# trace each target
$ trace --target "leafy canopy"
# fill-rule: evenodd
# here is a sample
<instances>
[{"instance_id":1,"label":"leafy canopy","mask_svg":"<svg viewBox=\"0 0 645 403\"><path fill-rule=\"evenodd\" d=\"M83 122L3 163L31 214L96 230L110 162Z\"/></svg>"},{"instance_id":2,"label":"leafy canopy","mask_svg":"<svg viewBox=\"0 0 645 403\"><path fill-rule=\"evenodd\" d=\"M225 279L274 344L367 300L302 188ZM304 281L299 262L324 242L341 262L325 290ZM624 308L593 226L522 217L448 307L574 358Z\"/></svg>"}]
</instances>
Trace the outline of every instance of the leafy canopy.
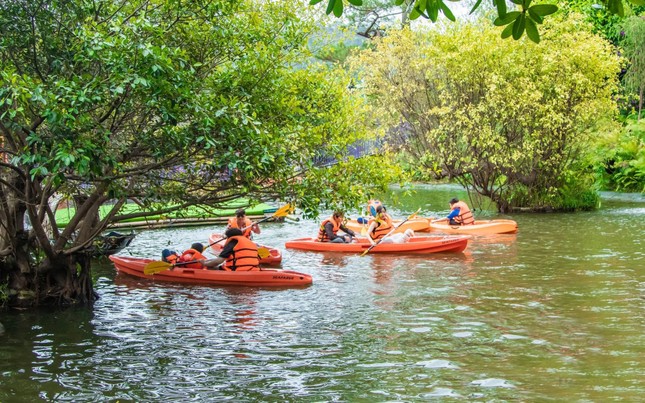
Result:
<instances>
[{"instance_id":1,"label":"leafy canopy","mask_svg":"<svg viewBox=\"0 0 645 403\"><path fill-rule=\"evenodd\" d=\"M543 23L545 18L559 10L555 4L546 4L529 0L510 0L516 9L509 10L506 0L491 0L492 6L497 10L497 17L494 21L495 26L506 26L501 35L504 39L511 36L516 40L522 37L524 33L534 42L539 43L540 37L538 26ZM422 17L436 23L441 13L449 20L455 22L456 18L453 12L448 5L449 1L443 0L393 0L394 5L402 7L403 12L408 12L411 20ZM622 18L625 14L625 5L624 1L639 6L645 5L645 0L598 0L606 9ZM343 0L328 0L326 14L332 13L337 17L341 17L346 7ZM348 0L349 6L357 7L363 5L363 0ZM482 0L477 0L471 9L470 15L482 6ZM316 5L324 0L310 0L310 5Z\"/></svg>"}]
</instances>

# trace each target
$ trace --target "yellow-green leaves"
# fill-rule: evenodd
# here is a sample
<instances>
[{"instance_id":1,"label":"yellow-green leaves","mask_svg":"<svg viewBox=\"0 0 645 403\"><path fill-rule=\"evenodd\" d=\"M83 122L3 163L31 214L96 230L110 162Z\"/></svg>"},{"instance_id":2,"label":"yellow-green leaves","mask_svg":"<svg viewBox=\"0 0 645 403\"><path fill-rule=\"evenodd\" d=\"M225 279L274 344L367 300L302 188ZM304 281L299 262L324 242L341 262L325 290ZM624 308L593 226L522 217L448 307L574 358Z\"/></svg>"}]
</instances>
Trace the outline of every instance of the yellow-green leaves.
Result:
<instances>
[{"instance_id":1,"label":"yellow-green leaves","mask_svg":"<svg viewBox=\"0 0 645 403\"><path fill-rule=\"evenodd\" d=\"M476 24L451 28L445 31L429 30L424 32L398 31L378 40L374 49L351 60L361 74L361 86L379 113L379 122L406 135L399 144L411 160L424 167L414 170L427 172L429 179L445 176L461 178L474 188L503 199L498 190L516 190L526 185L532 189L562 186L563 172L572 168L590 147L590 138L599 121L610 119L615 110L612 95L615 89L618 60L609 45L590 33L577 21L547 21L541 27L545 33L539 46L530 41L503 41L499 36L500 29ZM512 36L516 21L529 36L534 36L534 21L519 12L510 16L504 29L505 35Z\"/></svg>"},{"instance_id":2,"label":"yellow-green leaves","mask_svg":"<svg viewBox=\"0 0 645 403\"><path fill-rule=\"evenodd\" d=\"M336 17L340 17L343 13L344 7L343 0L329 0L326 11L326 14L329 14L333 12ZM349 4L356 6L360 6L363 4L362 0L348 0ZM323 0L310 0L309 4L314 5L319 3Z\"/></svg>"}]
</instances>

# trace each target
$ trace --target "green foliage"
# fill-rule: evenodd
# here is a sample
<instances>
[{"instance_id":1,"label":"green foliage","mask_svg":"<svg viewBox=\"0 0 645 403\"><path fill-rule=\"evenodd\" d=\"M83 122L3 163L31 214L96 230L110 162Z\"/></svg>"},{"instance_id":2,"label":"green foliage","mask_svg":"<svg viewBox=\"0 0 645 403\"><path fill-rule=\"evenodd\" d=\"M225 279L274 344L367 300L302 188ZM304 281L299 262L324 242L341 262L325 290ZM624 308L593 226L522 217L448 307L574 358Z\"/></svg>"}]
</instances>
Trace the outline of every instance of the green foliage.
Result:
<instances>
[{"instance_id":1,"label":"green foliage","mask_svg":"<svg viewBox=\"0 0 645 403\"><path fill-rule=\"evenodd\" d=\"M424 172L433 173L432 180L444 177L453 178L495 201L501 211L516 206L517 201L553 204L553 208L574 204L554 199L552 195L563 197L566 187L570 187L570 172L580 171L595 132L606 122L610 125L615 109L612 95L616 88L618 60L609 45L587 31L579 21L545 22L544 46L526 42L505 42L500 39L498 29L475 25L456 27L446 32L395 32L377 42L375 51L363 53L351 61L354 70L361 73L362 87L378 112L379 120L396 128L399 138L390 140L403 148ZM519 199L520 189L526 189L527 197ZM580 193L577 187L570 194Z\"/></svg>"},{"instance_id":2,"label":"green foliage","mask_svg":"<svg viewBox=\"0 0 645 403\"><path fill-rule=\"evenodd\" d=\"M508 12L506 0L492 0L493 5L497 12L497 17L493 23L498 26L507 26L502 32L503 39L512 36L516 40L522 37L525 31L530 40L537 43L541 40L538 25L544 23L544 17L554 14L558 10L558 6L551 4L532 4L533 0L510 0L520 10ZM619 20L628 15L632 7L638 10L645 5L645 0L575 0L562 2L565 9L583 11L600 26L611 27ZM456 18L445 0L411 0L411 7L403 7L402 12L412 20L422 17L436 23L441 13L449 20L455 22ZM343 0L328 0L326 14L334 13L336 17L341 17L346 9L343 4ZM472 14L482 6L482 0L477 0L471 8L470 14ZM403 6L407 4L408 0L393 0L392 4L396 6ZM361 0L348 0L349 3L355 6L359 6L363 4ZM311 5L319 4L323 0L310 0ZM606 33L608 38L612 35L609 29ZM452 3L464 0L451 0Z\"/></svg>"},{"instance_id":3,"label":"green foliage","mask_svg":"<svg viewBox=\"0 0 645 403\"><path fill-rule=\"evenodd\" d=\"M595 151L596 159L593 165L597 167L596 174L599 182L604 189L616 191L637 192L645 193L645 122L630 121L620 132L608 134L601 139Z\"/></svg>"},{"instance_id":4,"label":"green foliage","mask_svg":"<svg viewBox=\"0 0 645 403\"><path fill-rule=\"evenodd\" d=\"M312 58L307 46L310 35L318 29L312 17L296 15L294 5L283 2L236 1L178 2L169 0L116 2L71 2L50 0L43 2L0 2L0 220L0 252L15 254L17 263L11 270L26 273L35 267L17 250L42 249L47 262L67 262L66 257L82 251L109 224L138 216L164 214L194 205L221 207L234 199L295 201L309 211L317 211L320 189L335 189L335 203L353 205L362 197L349 182L380 189L393 178L387 171L387 157L379 165L362 158L344 166L340 184L337 169L317 166L314 160L322 152L346 162L350 145L371 135L364 124L363 101L349 90L350 77L341 70L303 64ZM76 215L62 231L47 223L57 198L76 200ZM120 213L120 208L126 200L135 200L145 208L137 213ZM110 200L113 210L100 219L98 209ZM29 215L31 227L24 230L25 217ZM65 267L71 276L76 275L76 267Z\"/></svg>"},{"instance_id":5,"label":"green foliage","mask_svg":"<svg viewBox=\"0 0 645 403\"><path fill-rule=\"evenodd\" d=\"M624 35L620 42L624 51L624 55L629 60L629 65L623 81L627 90L637 94L639 99L638 108L638 120L640 120L645 99L645 17L630 17L625 20L622 25L622 32Z\"/></svg>"}]
</instances>

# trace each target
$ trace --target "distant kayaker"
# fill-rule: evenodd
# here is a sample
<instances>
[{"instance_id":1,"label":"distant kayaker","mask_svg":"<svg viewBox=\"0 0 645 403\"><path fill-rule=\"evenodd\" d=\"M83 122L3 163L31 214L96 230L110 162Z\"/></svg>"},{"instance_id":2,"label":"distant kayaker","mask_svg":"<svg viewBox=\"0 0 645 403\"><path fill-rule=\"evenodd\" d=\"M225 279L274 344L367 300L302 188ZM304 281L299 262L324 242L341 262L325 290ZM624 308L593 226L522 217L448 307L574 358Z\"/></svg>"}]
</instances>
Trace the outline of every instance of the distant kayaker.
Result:
<instances>
[{"instance_id":1,"label":"distant kayaker","mask_svg":"<svg viewBox=\"0 0 645 403\"><path fill-rule=\"evenodd\" d=\"M229 218L228 223L226 230L232 228L236 228L242 230L245 237L250 238L252 237L252 233L259 234L261 231L257 223L253 223L250 219L246 217L245 209L240 208L236 212L236 216Z\"/></svg>"},{"instance_id":2,"label":"distant kayaker","mask_svg":"<svg viewBox=\"0 0 645 403\"><path fill-rule=\"evenodd\" d=\"M368 239L372 245L376 244L379 240L385 237L393 229L392 218L387 212L386 208L382 205L378 205L375 210L376 214L374 218L369 220L369 226L367 231Z\"/></svg>"},{"instance_id":3,"label":"distant kayaker","mask_svg":"<svg viewBox=\"0 0 645 403\"><path fill-rule=\"evenodd\" d=\"M471 225L475 223L474 217L471 211L465 202L461 201L456 198L454 198L449 201L449 203L451 210L450 214L447 217L431 221L434 223L444 221L449 221L450 225Z\"/></svg>"},{"instance_id":4,"label":"distant kayaker","mask_svg":"<svg viewBox=\"0 0 645 403\"><path fill-rule=\"evenodd\" d=\"M323 221L320 225L317 240L320 242L345 243L351 243L356 235L355 232L345 226L344 221L344 212L336 210L331 217ZM340 229L348 235L338 235Z\"/></svg>"},{"instance_id":5,"label":"distant kayaker","mask_svg":"<svg viewBox=\"0 0 645 403\"><path fill-rule=\"evenodd\" d=\"M218 257L200 261L208 269L219 269L231 271L251 271L260 270L259 264L258 247L255 243L243 235L242 231L237 228L230 228L225 231L226 242Z\"/></svg>"},{"instance_id":6,"label":"distant kayaker","mask_svg":"<svg viewBox=\"0 0 645 403\"><path fill-rule=\"evenodd\" d=\"M199 261L206 259L206 258L202 253L204 249L203 244L199 243L193 243L190 248L185 251L180 255L173 251L166 249L162 250L162 260L171 264L175 264L194 261L193 263L182 265L180 266L187 268L201 269L204 268Z\"/></svg>"},{"instance_id":7,"label":"distant kayaker","mask_svg":"<svg viewBox=\"0 0 645 403\"><path fill-rule=\"evenodd\" d=\"M367 207L367 211L370 216L375 217L377 213L376 209L383 204L380 202L382 201L378 200L372 199L368 201Z\"/></svg>"}]
</instances>

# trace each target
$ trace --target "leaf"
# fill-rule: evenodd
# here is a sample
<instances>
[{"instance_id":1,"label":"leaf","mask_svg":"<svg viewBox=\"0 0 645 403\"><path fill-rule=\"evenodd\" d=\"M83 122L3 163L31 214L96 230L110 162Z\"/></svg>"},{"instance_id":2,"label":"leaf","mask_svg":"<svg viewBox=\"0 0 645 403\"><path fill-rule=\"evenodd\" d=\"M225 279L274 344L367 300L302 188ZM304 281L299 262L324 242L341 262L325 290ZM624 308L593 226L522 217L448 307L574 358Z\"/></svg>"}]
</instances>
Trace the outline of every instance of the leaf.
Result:
<instances>
[{"instance_id":1,"label":"leaf","mask_svg":"<svg viewBox=\"0 0 645 403\"><path fill-rule=\"evenodd\" d=\"M504 26L509 24L519 17L522 13L518 11L515 11L508 13L502 18L499 17L495 19L494 24L496 26Z\"/></svg>"},{"instance_id":2,"label":"leaf","mask_svg":"<svg viewBox=\"0 0 645 403\"><path fill-rule=\"evenodd\" d=\"M455 22L456 20L455 16L454 15L450 9L449 9L445 3L441 2L440 5L440 7L443 13L450 21Z\"/></svg>"},{"instance_id":3,"label":"leaf","mask_svg":"<svg viewBox=\"0 0 645 403\"><path fill-rule=\"evenodd\" d=\"M363 1L361 0L348 0L349 3L355 6L361 6L363 5Z\"/></svg>"},{"instance_id":4,"label":"leaf","mask_svg":"<svg viewBox=\"0 0 645 403\"><path fill-rule=\"evenodd\" d=\"M533 21L539 24L541 24L543 21L543 17L539 15L531 8L529 8L528 11L529 15Z\"/></svg>"},{"instance_id":5,"label":"leaf","mask_svg":"<svg viewBox=\"0 0 645 403\"><path fill-rule=\"evenodd\" d=\"M309 2L310 5L315 5L321 2L323 0L310 0L310 4Z\"/></svg>"},{"instance_id":6,"label":"leaf","mask_svg":"<svg viewBox=\"0 0 645 403\"><path fill-rule=\"evenodd\" d=\"M394 4L397 6L399 6L403 4L405 0L395 0Z\"/></svg>"},{"instance_id":7,"label":"leaf","mask_svg":"<svg viewBox=\"0 0 645 403\"><path fill-rule=\"evenodd\" d=\"M494 2L496 6L498 12L498 16L501 18L503 18L507 13L507 8L505 0L494 0Z\"/></svg>"},{"instance_id":8,"label":"leaf","mask_svg":"<svg viewBox=\"0 0 645 403\"><path fill-rule=\"evenodd\" d=\"M554 5L550 4L537 4L539 5L534 5L529 8L534 13L538 15L543 17L554 13L558 10L558 7Z\"/></svg>"},{"instance_id":9,"label":"leaf","mask_svg":"<svg viewBox=\"0 0 645 403\"><path fill-rule=\"evenodd\" d=\"M326 10L326 14L328 15L334 10L335 4L337 0L329 0L328 6ZM341 1L343 0L339 0L337 1Z\"/></svg>"},{"instance_id":10,"label":"leaf","mask_svg":"<svg viewBox=\"0 0 645 403\"><path fill-rule=\"evenodd\" d=\"M477 1L473 7L471 9L469 13L470 14L472 14L481 4L482 0L477 0Z\"/></svg>"},{"instance_id":11,"label":"leaf","mask_svg":"<svg viewBox=\"0 0 645 403\"><path fill-rule=\"evenodd\" d=\"M537 27L536 23L530 18L526 18L526 33L529 39L536 43L540 43L540 36Z\"/></svg>"},{"instance_id":12,"label":"leaf","mask_svg":"<svg viewBox=\"0 0 645 403\"><path fill-rule=\"evenodd\" d=\"M518 5L522 5L523 3L523 1L521 0L511 0L511 2Z\"/></svg>"},{"instance_id":13,"label":"leaf","mask_svg":"<svg viewBox=\"0 0 645 403\"><path fill-rule=\"evenodd\" d=\"M343 0L336 0L333 10L335 16L337 17L341 17L343 13Z\"/></svg>"},{"instance_id":14,"label":"leaf","mask_svg":"<svg viewBox=\"0 0 645 403\"><path fill-rule=\"evenodd\" d=\"M503 30L501 35L502 39L505 39L511 36L513 29L513 24L510 24Z\"/></svg>"},{"instance_id":15,"label":"leaf","mask_svg":"<svg viewBox=\"0 0 645 403\"><path fill-rule=\"evenodd\" d=\"M438 16L439 8L437 3L433 1L431 1L427 3L426 8L428 16L428 17L432 22L436 22L438 18Z\"/></svg>"},{"instance_id":16,"label":"leaf","mask_svg":"<svg viewBox=\"0 0 645 403\"><path fill-rule=\"evenodd\" d=\"M645 6L645 0L628 0L632 3L638 6Z\"/></svg>"},{"instance_id":17,"label":"leaf","mask_svg":"<svg viewBox=\"0 0 645 403\"><path fill-rule=\"evenodd\" d=\"M521 15L521 16L517 18L513 24L513 38L516 40L520 39L525 29L525 21L526 19L524 14Z\"/></svg>"}]
</instances>

